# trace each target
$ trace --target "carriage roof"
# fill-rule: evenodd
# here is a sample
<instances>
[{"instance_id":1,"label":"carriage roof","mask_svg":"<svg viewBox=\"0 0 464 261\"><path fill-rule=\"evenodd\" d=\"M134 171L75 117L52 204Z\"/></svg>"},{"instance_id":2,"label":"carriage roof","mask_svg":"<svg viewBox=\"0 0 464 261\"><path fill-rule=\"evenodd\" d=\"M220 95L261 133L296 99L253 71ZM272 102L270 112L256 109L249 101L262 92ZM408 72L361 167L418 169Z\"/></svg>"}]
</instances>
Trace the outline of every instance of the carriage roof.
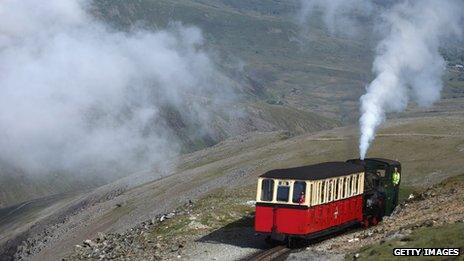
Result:
<instances>
[{"instance_id":1,"label":"carriage roof","mask_svg":"<svg viewBox=\"0 0 464 261\"><path fill-rule=\"evenodd\" d=\"M351 159L347 161L347 162L360 165L367 165L365 164L371 162L384 165L394 166L397 167L397 166L401 166L400 162L395 160L388 159L382 158L366 158L365 160L355 159Z\"/></svg>"},{"instance_id":2,"label":"carriage roof","mask_svg":"<svg viewBox=\"0 0 464 261\"><path fill-rule=\"evenodd\" d=\"M381 158L368 158L365 160L371 160L381 162L389 164L387 165L397 166L401 165L399 161L389 159Z\"/></svg>"},{"instance_id":3,"label":"carriage roof","mask_svg":"<svg viewBox=\"0 0 464 261\"><path fill-rule=\"evenodd\" d=\"M348 175L356 173L364 172L364 167L360 165L351 163L343 162L326 162L317 164L298 167L282 169L271 170L261 175L260 177L267 178L285 179L308 180L317 180Z\"/></svg>"}]
</instances>

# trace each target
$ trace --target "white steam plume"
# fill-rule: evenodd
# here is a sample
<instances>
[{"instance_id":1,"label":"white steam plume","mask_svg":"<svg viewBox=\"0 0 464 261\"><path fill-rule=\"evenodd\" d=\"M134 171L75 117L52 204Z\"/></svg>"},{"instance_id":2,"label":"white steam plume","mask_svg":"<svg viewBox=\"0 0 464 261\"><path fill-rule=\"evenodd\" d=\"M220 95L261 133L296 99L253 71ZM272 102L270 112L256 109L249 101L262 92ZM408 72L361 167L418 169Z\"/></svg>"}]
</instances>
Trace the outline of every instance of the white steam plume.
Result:
<instances>
[{"instance_id":1,"label":"white steam plume","mask_svg":"<svg viewBox=\"0 0 464 261\"><path fill-rule=\"evenodd\" d=\"M29 173L69 172L102 174L140 169L161 163L175 155L178 150L178 144L171 134L160 114L165 107L175 107L184 118L206 124L209 113L207 106L213 106L223 96L230 96L230 90L216 82L218 73L203 47L203 38L199 29L178 24L168 29L155 32L138 29L127 33L115 31L91 16L88 11L91 2L83 0L2 0L0 4L0 162L6 162ZM203 97L212 97L212 101Z\"/></svg>"},{"instance_id":2,"label":"white steam plume","mask_svg":"<svg viewBox=\"0 0 464 261\"><path fill-rule=\"evenodd\" d=\"M377 127L384 121L386 113L404 111L408 103L411 98L421 106L428 106L439 99L442 86L441 77L444 71L446 64L439 52L439 47L447 38L462 35L464 8L463 2L458 0L425 0L423 1L403 1L392 6L390 10L382 15L385 38L377 45L377 55L373 64L373 71L376 77L367 87L367 93L361 97L361 109L360 128L361 132L360 143L360 158L364 159L370 144L374 138Z\"/></svg>"}]
</instances>

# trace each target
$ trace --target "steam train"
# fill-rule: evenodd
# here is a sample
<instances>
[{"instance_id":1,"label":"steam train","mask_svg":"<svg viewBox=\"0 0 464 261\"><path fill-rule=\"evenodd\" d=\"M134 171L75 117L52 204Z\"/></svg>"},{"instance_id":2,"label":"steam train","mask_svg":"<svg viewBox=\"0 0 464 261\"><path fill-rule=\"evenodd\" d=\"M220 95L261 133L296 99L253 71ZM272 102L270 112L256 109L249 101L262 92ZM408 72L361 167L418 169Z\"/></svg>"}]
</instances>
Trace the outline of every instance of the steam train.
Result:
<instances>
[{"instance_id":1,"label":"steam train","mask_svg":"<svg viewBox=\"0 0 464 261\"><path fill-rule=\"evenodd\" d=\"M392 213L398 202L399 178L395 184L393 175L401 173L401 164L397 161L378 158L369 158L364 160L354 159L343 162L328 162L312 165L292 168L271 170L261 175L258 179L256 202L255 227L256 232L268 235L268 239L286 242L290 245L297 238L311 239L337 232L352 226L361 225L365 227L377 224L384 216Z\"/></svg>"}]
</instances>

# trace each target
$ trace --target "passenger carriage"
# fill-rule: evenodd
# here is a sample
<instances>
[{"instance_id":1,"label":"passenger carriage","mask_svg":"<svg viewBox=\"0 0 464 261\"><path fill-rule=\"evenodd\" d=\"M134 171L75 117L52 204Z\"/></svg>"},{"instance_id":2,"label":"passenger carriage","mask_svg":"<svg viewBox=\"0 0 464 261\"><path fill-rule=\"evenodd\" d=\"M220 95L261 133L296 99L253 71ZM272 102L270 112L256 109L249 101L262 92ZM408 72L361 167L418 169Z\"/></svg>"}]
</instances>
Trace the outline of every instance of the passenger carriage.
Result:
<instances>
[{"instance_id":1,"label":"passenger carriage","mask_svg":"<svg viewBox=\"0 0 464 261\"><path fill-rule=\"evenodd\" d=\"M345 162L329 162L293 168L270 170L259 177L257 187L255 223L255 230L260 233L269 234L273 239L284 240L297 237L302 238L311 238L316 237L358 224L368 225L373 219L375 224L385 213L386 192L385 188L394 162L386 162L379 159L367 159L366 161L352 160ZM366 165L369 165L369 169L366 173ZM364 184L368 175L368 184ZM396 205L395 201L388 206ZM368 199L371 204L366 204ZM387 214L391 213L390 209Z\"/></svg>"}]
</instances>

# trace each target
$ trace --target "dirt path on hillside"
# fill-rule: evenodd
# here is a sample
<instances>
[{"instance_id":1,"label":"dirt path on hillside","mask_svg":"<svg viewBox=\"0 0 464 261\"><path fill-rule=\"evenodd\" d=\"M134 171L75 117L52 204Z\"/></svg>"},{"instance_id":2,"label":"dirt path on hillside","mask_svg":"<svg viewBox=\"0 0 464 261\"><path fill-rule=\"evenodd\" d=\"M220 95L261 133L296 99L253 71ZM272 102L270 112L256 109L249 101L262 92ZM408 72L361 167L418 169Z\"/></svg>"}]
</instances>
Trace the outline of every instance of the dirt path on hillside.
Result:
<instances>
[{"instance_id":1,"label":"dirt path on hillside","mask_svg":"<svg viewBox=\"0 0 464 261\"><path fill-rule=\"evenodd\" d=\"M414 136L427 137L446 138L463 138L464 136L464 135L454 134L436 134L418 133L389 133L387 134L378 134L375 136L380 137L389 137L400 136L398 137L405 136Z\"/></svg>"},{"instance_id":2,"label":"dirt path on hillside","mask_svg":"<svg viewBox=\"0 0 464 261\"><path fill-rule=\"evenodd\" d=\"M382 134L377 134L376 137L410 137L408 136L417 137L423 137L442 138L464 138L464 135L454 134L440 134L418 133L388 133L384 134L380 133ZM305 140L318 141L337 141L348 140L353 139L350 137L310 137Z\"/></svg>"}]
</instances>

